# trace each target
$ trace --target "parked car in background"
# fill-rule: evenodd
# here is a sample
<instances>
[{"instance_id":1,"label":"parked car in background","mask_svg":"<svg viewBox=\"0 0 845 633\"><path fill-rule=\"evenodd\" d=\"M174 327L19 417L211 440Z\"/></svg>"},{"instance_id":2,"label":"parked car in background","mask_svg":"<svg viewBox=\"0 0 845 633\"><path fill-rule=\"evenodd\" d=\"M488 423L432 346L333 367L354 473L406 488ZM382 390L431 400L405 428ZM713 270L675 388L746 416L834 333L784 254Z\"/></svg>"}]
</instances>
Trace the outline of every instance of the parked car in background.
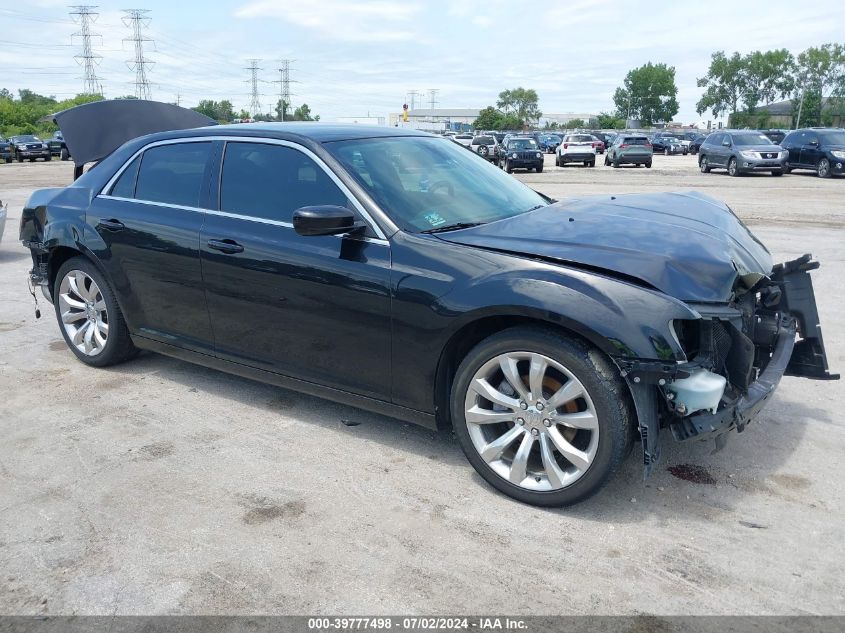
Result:
<instances>
[{"instance_id":1,"label":"parked car in background","mask_svg":"<svg viewBox=\"0 0 845 633\"><path fill-rule=\"evenodd\" d=\"M689 151L693 155L697 154L699 150L701 145L707 137L706 135L702 134L698 134L690 140Z\"/></svg>"},{"instance_id":2,"label":"parked car in background","mask_svg":"<svg viewBox=\"0 0 845 633\"><path fill-rule=\"evenodd\" d=\"M0 160L3 160L7 163L11 163L13 159L12 158L11 144L8 140L1 136L0 137Z\"/></svg>"},{"instance_id":3,"label":"parked car in background","mask_svg":"<svg viewBox=\"0 0 845 633\"><path fill-rule=\"evenodd\" d=\"M474 152L486 159L494 162L498 161L499 145L494 136L488 135L481 135L473 138L469 147Z\"/></svg>"},{"instance_id":4,"label":"parked car in background","mask_svg":"<svg viewBox=\"0 0 845 633\"><path fill-rule=\"evenodd\" d=\"M567 134L563 138L561 143L556 150L556 154L555 163L557 167L562 167L569 163L575 163L580 162L586 167L591 167L595 166L596 154L596 144L593 136L589 134Z\"/></svg>"},{"instance_id":5,"label":"parked car in background","mask_svg":"<svg viewBox=\"0 0 845 633\"><path fill-rule=\"evenodd\" d=\"M645 135L629 134L620 133L615 138L605 157L605 166L611 165L616 169L622 164L644 165L651 169L653 157L653 147L649 138Z\"/></svg>"},{"instance_id":6,"label":"parked car in background","mask_svg":"<svg viewBox=\"0 0 845 633\"><path fill-rule=\"evenodd\" d=\"M595 148L597 154L604 154L605 150L605 141L601 138L594 135L591 135L594 140Z\"/></svg>"},{"instance_id":7,"label":"parked car in background","mask_svg":"<svg viewBox=\"0 0 845 633\"><path fill-rule=\"evenodd\" d=\"M455 142L465 147L469 148L472 142L473 138L474 138L472 134L458 134L450 138Z\"/></svg>"},{"instance_id":8,"label":"parked car in background","mask_svg":"<svg viewBox=\"0 0 845 633\"><path fill-rule=\"evenodd\" d=\"M64 161L68 160L70 157L63 135L61 131L56 131L51 138L47 142L50 148L51 155L60 157Z\"/></svg>"},{"instance_id":9,"label":"parked car in background","mask_svg":"<svg viewBox=\"0 0 845 633\"><path fill-rule=\"evenodd\" d=\"M688 154L688 146L685 146L676 136L662 135L657 135L657 134L651 137L651 143L653 148L653 152L659 152L665 155Z\"/></svg>"},{"instance_id":10,"label":"parked car in background","mask_svg":"<svg viewBox=\"0 0 845 633\"><path fill-rule=\"evenodd\" d=\"M13 158L20 162L27 160L33 161L39 158L49 161L52 157L50 150L49 145L34 135L19 135L9 138L11 152Z\"/></svg>"},{"instance_id":11,"label":"parked car in background","mask_svg":"<svg viewBox=\"0 0 845 633\"><path fill-rule=\"evenodd\" d=\"M787 154L786 163L784 168L787 173L795 169L808 169L816 171L818 176L825 178L835 175L845 175L845 129L839 128L808 128L790 132L784 139L782 145Z\"/></svg>"},{"instance_id":12,"label":"parked car in background","mask_svg":"<svg viewBox=\"0 0 845 633\"><path fill-rule=\"evenodd\" d=\"M786 131L778 129L770 129L768 130L761 130L760 132L769 138L773 143L778 144L782 144L782 142L790 131L786 130Z\"/></svg>"},{"instance_id":13,"label":"parked car in background","mask_svg":"<svg viewBox=\"0 0 845 633\"><path fill-rule=\"evenodd\" d=\"M725 168L730 176L738 176L753 172L768 171L774 176L781 176L784 172L788 153L779 145L774 144L768 137L757 131L747 130L723 130L709 135L700 148L698 161L701 173L708 173L715 168Z\"/></svg>"},{"instance_id":14,"label":"parked car in background","mask_svg":"<svg viewBox=\"0 0 845 633\"><path fill-rule=\"evenodd\" d=\"M551 154L555 153L556 148L562 142L562 137L556 134L541 134L539 145L542 151Z\"/></svg>"},{"instance_id":15,"label":"parked car in background","mask_svg":"<svg viewBox=\"0 0 845 633\"><path fill-rule=\"evenodd\" d=\"M519 136L509 135L505 140L504 145L500 147L498 165L507 172L511 174L514 169L524 169L529 170L533 169L538 173L543 171L544 160L543 155L535 139L529 136Z\"/></svg>"},{"instance_id":16,"label":"parked car in background","mask_svg":"<svg viewBox=\"0 0 845 633\"><path fill-rule=\"evenodd\" d=\"M612 139L613 134L607 133L597 130L593 130L588 132L594 136L602 142L603 146L600 153L604 152L611 145Z\"/></svg>"}]
</instances>

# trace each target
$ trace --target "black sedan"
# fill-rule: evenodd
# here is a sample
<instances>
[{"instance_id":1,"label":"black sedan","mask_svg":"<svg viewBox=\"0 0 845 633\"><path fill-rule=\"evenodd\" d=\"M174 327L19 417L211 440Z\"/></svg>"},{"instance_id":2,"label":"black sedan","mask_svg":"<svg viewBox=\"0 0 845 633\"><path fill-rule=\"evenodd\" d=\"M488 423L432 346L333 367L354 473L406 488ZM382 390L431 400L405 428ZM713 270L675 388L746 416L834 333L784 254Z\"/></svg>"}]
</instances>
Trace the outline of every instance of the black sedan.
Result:
<instances>
[{"instance_id":1,"label":"black sedan","mask_svg":"<svg viewBox=\"0 0 845 633\"><path fill-rule=\"evenodd\" d=\"M54 304L58 326L70 350L85 364L102 367L131 359L141 348L455 432L469 461L490 484L520 501L547 506L569 505L596 492L616 471L638 433L646 471L657 461L659 435L667 428L678 439L716 437L753 419L784 374L829 378L808 271L816 266L806 258L775 266L767 250L724 204L694 193L605 196L557 202L535 192L454 143L419 132L391 128L265 123L162 132L86 153L70 145L76 161L105 157L68 188L37 190L23 208L20 238L33 254L32 280Z\"/></svg>"},{"instance_id":2,"label":"black sedan","mask_svg":"<svg viewBox=\"0 0 845 633\"><path fill-rule=\"evenodd\" d=\"M662 153L665 155L688 154L688 147L679 138L672 136L664 136L656 135L652 137L651 141L654 153Z\"/></svg>"}]
</instances>

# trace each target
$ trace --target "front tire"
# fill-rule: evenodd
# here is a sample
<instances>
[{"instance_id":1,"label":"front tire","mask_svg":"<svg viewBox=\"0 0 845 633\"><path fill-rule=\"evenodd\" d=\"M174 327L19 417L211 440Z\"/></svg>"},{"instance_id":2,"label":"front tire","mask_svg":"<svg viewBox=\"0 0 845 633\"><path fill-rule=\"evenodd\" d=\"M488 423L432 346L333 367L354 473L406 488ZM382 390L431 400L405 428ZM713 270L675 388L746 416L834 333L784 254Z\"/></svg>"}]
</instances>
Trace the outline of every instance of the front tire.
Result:
<instances>
[{"instance_id":1,"label":"front tire","mask_svg":"<svg viewBox=\"0 0 845 633\"><path fill-rule=\"evenodd\" d=\"M538 173L542 173L543 171L543 167L542 165L538 167L537 166L536 171Z\"/></svg>"},{"instance_id":2,"label":"front tire","mask_svg":"<svg viewBox=\"0 0 845 633\"><path fill-rule=\"evenodd\" d=\"M63 161L67 161L69 158L69 153L67 149L68 148L61 148L60 155L60 159Z\"/></svg>"},{"instance_id":3,"label":"front tire","mask_svg":"<svg viewBox=\"0 0 845 633\"><path fill-rule=\"evenodd\" d=\"M821 178L830 178L831 176L830 161L826 158L822 158L817 165L817 175Z\"/></svg>"},{"instance_id":4,"label":"front tire","mask_svg":"<svg viewBox=\"0 0 845 633\"><path fill-rule=\"evenodd\" d=\"M132 357L137 351L132 342L123 316L114 294L104 276L91 261L83 257L74 257L65 262L58 271L53 290L53 300L56 316L63 336L68 346L78 359L91 366L103 367L119 363Z\"/></svg>"},{"instance_id":5,"label":"front tire","mask_svg":"<svg viewBox=\"0 0 845 633\"><path fill-rule=\"evenodd\" d=\"M738 167L736 158L731 158L728 164L728 174L733 177L739 176L740 174Z\"/></svg>"},{"instance_id":6,"label":"front tire","mask_svg":"<svg viewBox=\"0 0 845 633\"><path fill-rule=\"evenodd\" d=\"M451 412L455 433L468 460L486 481L510 497L532 505L556 507L574 504L596 493L615 473L629 449L631 416L627 403L625 387L608 358L585 343L550 329L520 326L505 330L484 340L469 352L457 370L451 396Z\"/></svg>"},{"instance_id":7,"label":"front tire","mask_svg":"<svg viewBox=\"0 0 845 633\"><path fill-rule=\"evenodd\" d=\"M504 168L506 172L510 174L511 173L513 172L513 168L508 160L505 162L505 166Z\"/></svg>"},{"instance_id":8,"label":"front tire","mask_svg":"<svg viewBox=\"0 0 845 633\"><path fill-rule=\"evenodd\" d=\"M710 173L711 169L709 162L706 156L701 156L699 160L699 164L701 173Z\"/></svg>"}]
</instances>

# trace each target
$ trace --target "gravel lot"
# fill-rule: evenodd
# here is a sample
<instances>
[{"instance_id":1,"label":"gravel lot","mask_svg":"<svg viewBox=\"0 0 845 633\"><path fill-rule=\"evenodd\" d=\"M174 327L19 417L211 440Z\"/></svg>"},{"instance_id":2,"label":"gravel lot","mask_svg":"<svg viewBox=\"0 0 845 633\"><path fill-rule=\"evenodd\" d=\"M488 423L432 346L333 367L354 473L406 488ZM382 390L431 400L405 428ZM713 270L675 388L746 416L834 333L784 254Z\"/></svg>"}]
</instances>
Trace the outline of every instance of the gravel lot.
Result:
<instances>
[{"instance_id":1,"label":"gravel lot","mask_svg":"<svg viewBox=\"0 0 845 633\"><path fill-rule=\"evenodd\" d=\"M518 614L845 614L845 518L843 484L845 477L845 385L787 378L759 420L714 456L711 443L678 444L663 435L663 463L645 484L642 480L638 446L618 477L598 497L565 511L547 511L521 505L493 491L471 470L454 439L390 419L151 354L109 370L87 369L66 349L49 305L41 304L46 317L36 321L25 278L31 259L16 240L21 207L33 188L64 185L72 179L70 163L0 165L0 199L9 202L9 218L0 255L0 614L264 613L293 614L513 613ZM845 370L845 299L840 284L845 275L845 182L806 175L733 177L698 174L694 156L654 157L654 168L556 167L548 155L544 174L517 175L537 189L555 197L631 192L697 189L726 200L781 260L811 251L824 265L814 276L831 368Z\"/></svg>"}]
</instances>

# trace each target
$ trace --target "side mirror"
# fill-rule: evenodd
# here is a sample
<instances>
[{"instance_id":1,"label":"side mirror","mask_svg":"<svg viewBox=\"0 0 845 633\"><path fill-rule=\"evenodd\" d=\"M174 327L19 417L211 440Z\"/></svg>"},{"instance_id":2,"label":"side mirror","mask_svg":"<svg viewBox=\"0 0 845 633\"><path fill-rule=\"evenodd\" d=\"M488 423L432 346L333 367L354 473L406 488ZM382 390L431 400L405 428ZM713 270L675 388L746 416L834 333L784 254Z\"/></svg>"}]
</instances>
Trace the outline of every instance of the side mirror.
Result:
<instances>
[{"instance_id":1,"label":"side mirror","mask_svg":"<svg viewBox=\"0 0 845 633\"><path fill-rule=\"evenodd\" d=\"M814 139L809 141L809 145L816 146L820 145L819 144L819 141Z\"/></svg>"},{"instance_id":2,"label":"side mirror","mask_svg":"<svg viewBox=\"0 0 845 633\"><path fill-rule=\"evenodd\" d=\"M293 214L293 225L296 232L303 236L339 235L364 229L363 223L356 223L354 213L347 208L333 205L321 205L319 206L308 206L297 209Z\"/></svg>"}]
</instances>

